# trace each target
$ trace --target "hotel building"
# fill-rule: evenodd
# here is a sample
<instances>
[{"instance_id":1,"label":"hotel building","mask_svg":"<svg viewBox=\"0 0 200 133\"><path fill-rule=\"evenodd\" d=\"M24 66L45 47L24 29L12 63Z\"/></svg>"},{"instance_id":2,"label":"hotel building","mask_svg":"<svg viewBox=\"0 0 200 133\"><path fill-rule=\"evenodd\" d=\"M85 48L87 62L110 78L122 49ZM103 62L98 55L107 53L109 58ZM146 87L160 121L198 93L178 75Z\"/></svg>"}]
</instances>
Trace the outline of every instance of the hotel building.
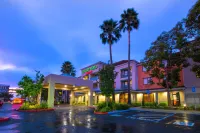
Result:
<instances>
[{"instance_id":1,"label":"hotel building","mask_svg":"<svg viewBox=\"0 0 200 133\"><path fill-rule=\"evenodd\" d=\"M101 61L81 69L81 73L82 73L80 77L73 77L65 74L59 75L51 74L45 77L43 88L44 88L39 101L44 100L48 102L49 106L53 107L56 102L62 100L63 92L68 92L64 95L68 97L70 105L77 104L84 104L90 106L97 103L105 101L105 96L102 95L100 90L98 72L107 64ZM131 68L130 75L131 101L134 103L156 102L157 103L168 103L167 89L160 86L156 84L149 84L149 80L157 81L157 78L152 78L143 66L138 62L134 60L131 60L130 63ZM190 67L183 69L180 73L180 82L178 83L178 87L170 89L170 94L171 104L174 106L182 106L185 104L189 105L200 104L200 78L197 78L195 74L190 71ZM114 85L115 97L115 101L119 103L127 103L128 99L128 60L122 60L114 63L115 68L114 70L117 74ZM191 65L193 63L189 60Z\"/></svg>"},{"instance_id":2,"label":"hotel building","mask_svg":"<svg viewBox=\"0 0 200 133\"><path fill-rule=\"evenodd\" d=\"M130 80L131 90L131 101L135 103L136 101L137 103L148 102L166 103L168 102L167 95L167 89L163 88L163 87L156 84L151 84L150 85L149 80L154 80L152 81L157 82L157 78L151 78L149 74L143 66L138 62L132 59L130 64L131 66ZM181 81L178 83L178 87L170 89L170 96L171 102L173 106L182 106L185 104L189 105L196 104L200 104L200 79L196 77L194 73L190 71L190 67L186 68L184 68L180 73L180 77ZM128 99L128 64L128 60L124 60L114 63L115 69L114 71L118 74L115 80L115 101L121 103L127 103ZM105 101L105 96L101 95L101 93L99 85L99 80L97 74L98 73L100 69L102 69L105 64L106 63L100 62L96 63L81 69L82 74L80 78L93 81L93 103L96 104L100 102ZM79 96L74 100L77 102L81 102L81 98L77 98L81 96ZM195 88L195 91L192 90ZM190 62L191 64L191 59Z\"/></svg>"}]
</instances>

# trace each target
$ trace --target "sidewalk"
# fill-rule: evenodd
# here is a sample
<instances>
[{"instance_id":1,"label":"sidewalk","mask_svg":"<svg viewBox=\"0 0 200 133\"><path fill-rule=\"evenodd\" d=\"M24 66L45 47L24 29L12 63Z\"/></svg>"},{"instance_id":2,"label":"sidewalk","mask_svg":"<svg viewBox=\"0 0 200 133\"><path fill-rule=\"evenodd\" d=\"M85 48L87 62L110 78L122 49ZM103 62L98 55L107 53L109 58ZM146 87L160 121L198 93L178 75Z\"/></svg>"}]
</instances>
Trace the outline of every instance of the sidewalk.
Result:
<instances>
[{"instance_id":1,"label":"sidewalk","mask_svg":"<svg viewBox=\"0 0 200 133\"><path fill-rule=\"evenodd\" d=\"M161 112L166 113L175 113L179 114L177 113L186 114L191 114L200 115L200 111L196 111L184 110L174 110L160 109L150 109L138 107L133 107L131 108L130 109L130 110L145 111Z\"/></svg>"}]
</instances>

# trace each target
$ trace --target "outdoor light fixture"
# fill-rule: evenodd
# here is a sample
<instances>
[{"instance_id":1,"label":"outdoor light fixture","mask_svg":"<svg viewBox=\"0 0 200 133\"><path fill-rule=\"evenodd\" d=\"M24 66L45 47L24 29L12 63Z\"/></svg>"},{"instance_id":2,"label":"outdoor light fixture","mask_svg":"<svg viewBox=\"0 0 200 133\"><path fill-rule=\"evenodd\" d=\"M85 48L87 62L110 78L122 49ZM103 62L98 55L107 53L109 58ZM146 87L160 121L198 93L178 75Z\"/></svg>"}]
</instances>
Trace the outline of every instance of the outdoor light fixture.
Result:
<instances>
[{"instance_id":1,"label":"outdoor light fixture","mask_svg":"<svg viewBox=\"0 0 200 133\"><path fill-rule=\"evenodd\" d=\"M70 94L70 97L72 97L72 94Z\"/></svg>"},{"instance_id":2,"label":"outdoor light fixture","mask_svg":"<svg viewBox=\"0 0 200 133\"><path fill-rule=\"evenodd\" d=\"M89 97L90 96L90 92L88 92Z\"/></svg>"},{"instance_id":3,"label":"outdoor light fixture","mask_svg":"<svg viewBox=\"0 0 200 133\"><path fill-rule=\"evenodd\" d=\"M67 87L67 85L63 86L66 87Z\"/></svg>"},{"instance_id":4,"label":"outdoor light fixture","mask_svg":"<svg viewBox=\"0 0 200 133\"><path fill-rule=\"evenodd\" d=\"M186 104L184 104L184 107L186 107Z\"/></svg>"}]
</instances>

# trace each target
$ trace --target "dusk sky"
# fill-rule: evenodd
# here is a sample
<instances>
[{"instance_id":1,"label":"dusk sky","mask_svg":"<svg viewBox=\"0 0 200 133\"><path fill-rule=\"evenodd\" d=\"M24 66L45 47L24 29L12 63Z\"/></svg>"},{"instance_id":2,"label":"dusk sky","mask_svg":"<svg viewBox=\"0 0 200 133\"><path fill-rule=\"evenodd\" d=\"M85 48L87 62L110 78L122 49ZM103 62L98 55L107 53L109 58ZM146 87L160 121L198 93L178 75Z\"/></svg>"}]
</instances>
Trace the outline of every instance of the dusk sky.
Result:
<instances>
[{"instance_id":1,"label":"dusk sky","mask_svg":"<svg viewBox=\"0 0 200 133\"><path fill-rule=\"evenodd\" d=\"M18 82L24 74L34 77L35 73L34 70L38 70L45 75L52 73L56 74L60 74L60 70L61 66L64 61L71 61L77 71L77 77L81 74L80 69L88 65L95 63L99 61L108 62L109 58L109 51L108 46L102 44L99 35L102 31L98 28L104 20L112 18L116 20L120 20L120 15L125 9L133 7L139 13L140 25L138 30L131 32L131 58L140 61L144 56L145 51L149 48L150 44L154 41L161 32L170 30L176 23L186 16L189 10L197 0L0 0L0 84L8 84L15 88ZM119 42L113 45L113 58L114 62L128 58L127 52L128 48L128 38L127 33L123 33Z\"/></svg>"}]
</instances>

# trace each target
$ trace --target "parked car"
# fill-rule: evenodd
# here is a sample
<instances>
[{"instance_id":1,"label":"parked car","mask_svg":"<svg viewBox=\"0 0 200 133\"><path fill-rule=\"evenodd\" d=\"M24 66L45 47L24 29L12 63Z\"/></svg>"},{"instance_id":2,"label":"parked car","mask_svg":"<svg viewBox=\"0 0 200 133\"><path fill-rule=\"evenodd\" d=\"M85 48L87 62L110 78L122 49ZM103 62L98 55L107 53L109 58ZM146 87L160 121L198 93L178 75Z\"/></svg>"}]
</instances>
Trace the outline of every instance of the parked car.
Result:
<instances>
[{"instance_id":1,"label":"parked car","mask_svg":"<svg viewBox=\"0 0 200 133\"><path fill-rule=\"evenodd\" d=\"M0 108L3 104L3 103L0 99Z\"/></svg>"},{"instance_id":2,"label":"parked car","mask_svg":"<svg viewBox=\"0 0 200 133\"><path fill-rule=\"evenodd\" d=\"M23 99L19 98L15 98L14 100L13 98L12 104L22 104L23 103Z\"/></svg>"}]
</instances>

